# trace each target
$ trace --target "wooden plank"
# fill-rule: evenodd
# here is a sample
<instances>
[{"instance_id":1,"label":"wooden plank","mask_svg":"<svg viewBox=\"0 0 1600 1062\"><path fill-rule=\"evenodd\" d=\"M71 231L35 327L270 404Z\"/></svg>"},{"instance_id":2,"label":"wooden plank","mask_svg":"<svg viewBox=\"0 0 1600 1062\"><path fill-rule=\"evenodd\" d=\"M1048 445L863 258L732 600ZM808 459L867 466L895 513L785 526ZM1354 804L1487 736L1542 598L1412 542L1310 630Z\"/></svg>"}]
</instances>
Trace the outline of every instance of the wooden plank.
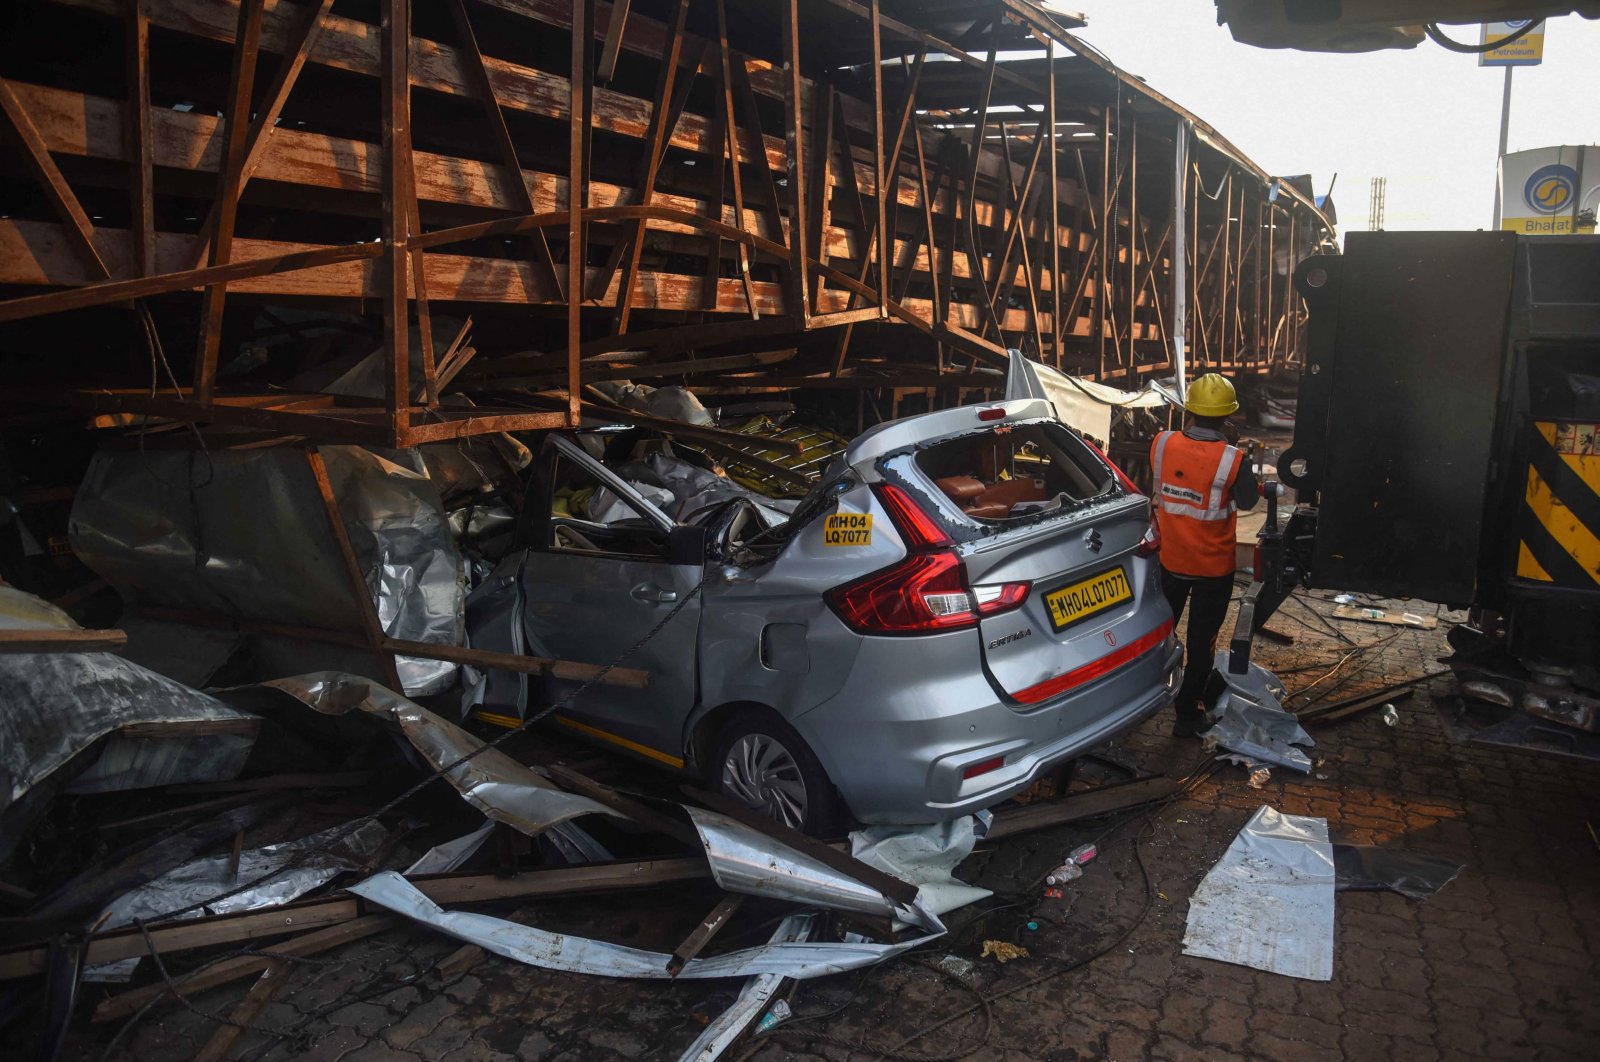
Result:
<instances>
[{"instance_id":1,"label":"wooden plank","mask_svg":"<svg viewBox=\"0 0 1600 1062\"><path fill-rule=\"evenodd\" d=\"M194 1062L222 1062L226 1057L247 1026L254 1023L267 1006L286 985L293 970L291 963L282 959L270 960L256 982L230 1013L227 1021L222 1023L194 1057Z\"/></svg>"},{"instance_id":2,"label":"wooden plank","mask_svg":"<svg viewBox=\"0 0 1600 1062\"><path fill-rule=\"evenodd\" d=\"M514 899L590 893L601 890L638 888L710 877L709 865L699 855L648 860L593 864L526 871L511 879L491 875L446 875L412 879L413 886L439 905L482 903ZM341 893L332 898L303 901L257 911L148 927L153 943L163 954L254 939L348 922L364 913L365 902ZM105 931L90 938L84 962L91 965L149 953L138 928ZM0 951L0 981L29 975L43 971L49 946L35 943Z\"/></svg>"},{"instance_id":3,"label":"wooden plank","mask_svg":"<svg viewBox=\"0 0 1600 1062\"><path fill-rule=\"evenodd\" d=\"M0 653L75 653L120 650L128 641L125 631L116 629L80 630L25 629L21 630L0 630Z\"/></svg>"},{"instance_id":4,"label":"wooden plank","mask_svg":"<svg viewBox=\"0 0 1600 1062\"><path fill-rule=\"evenodd\" d=\"M395 916L384 914L359 917L331 927L306 933L261 949L269 956L303 957L320 953L402 925L402 920ZM240 956L221 961L174 979L178 989L187 997L264 971L279 959L259 956ZM114 1020L131 1015L168 992L165 982L123 992L105 999L96 1007L91 1020L96 1023Z\"/></svg>"},{"instance_id":5,"label":"wooden plank","mask_svg":"<svg viewBox=\"0 0 1600 1062\"><path fill-rule=\"evenodd\" d=\"M700 836L691 824L630 798L567 767L557 764L545 768L546 772L564 788L590 798L639 824L697 849L701 846Z\"/></svg>"},{"instance_id":6,"label":"wooden plank","mask_svg":"<svg viewBox=\"0 0 1600 1062\"><path fill-rule=\"evenodd\" d=\"M667 970L675 979L689 961L695 958L741 907L746 898L745 894L730 894L719 902L674 951L667 964Z\"/></svg>"},{"instance_id":7,"label":"wooden plank","mask_svg":"<svg viewBox=\"0 0 1600 1062\"><path fill-rule=\"evenodd\" d=\"M497 652L469 647L441 645L405 640L386 638L383 645L390 651L404 655L451 661L480 668L489 668L544 675L571 681L589 681L595 679L603 669L599 666L527 655ZM611 670L600 680L602 684L641 689L649 687L650 676L648 671L618 667Z\"/></svg>"},{"instance_id":8,"label":"wooden plank","mask_svg":"<svg viewBox=\"0 0 1600 1062\"><path fill-rule=\"evenodd\" d=\"M918 890L916 886L854 858L842 851L763 815L759 812L721 795L685 786L683 792L697 802L783 844L795 849L836 871L871 887L900 904L910 904L915 900Z\"/></svg>"},{"instance_id":9,"label":"wooden plank","mask_svg":"<svg viewBox=\"0 0 1600 1062\"><path fill-rule=\"evenodd\" d=\"M995 814L993 823L985 836L985 840L996 840L1030 831L1079 821L1165 799L1180 790L1180 782L1166 777L1154 777L1103 787L1057 800L1004 809Z\"/></svg>"}]
</instances>

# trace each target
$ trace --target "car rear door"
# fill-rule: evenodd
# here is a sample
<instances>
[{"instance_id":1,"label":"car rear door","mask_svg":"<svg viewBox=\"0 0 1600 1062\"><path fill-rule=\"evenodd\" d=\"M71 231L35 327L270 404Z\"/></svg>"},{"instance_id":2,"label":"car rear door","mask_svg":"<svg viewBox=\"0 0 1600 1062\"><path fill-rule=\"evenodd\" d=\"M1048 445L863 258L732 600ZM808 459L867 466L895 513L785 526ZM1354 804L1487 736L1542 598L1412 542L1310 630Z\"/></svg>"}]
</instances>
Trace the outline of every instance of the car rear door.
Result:
<instances>
[{"instance_id":1,"label":"car rear door","mask_svg":"<svg viewBox=\"0 0 1600 1062\"><path fill-rule=\"evenodd\" d=\"M550 436L543 480L529 503L542 506L532 523L530 547L519 574L528 654L600 666L616 662L629 647L643 643L618 666L648 672L645 688L597 683L551 716L555 721L593 737L670 766L682 767L682 727L697 698L696 651L701 604L698 594L674 611L700 582L704 571L703 547L692 556L675 556L690 529L676 529L672 520L574 442L562 436ZM534 683L528 715L571 694L582 682L544 677Z\"/></svg>"},{"instance_id":2,"label":"car rear door","mask_svg":"<svg viewBox=\"0 0 1600 1062\"><path fill-rule=\"evenodd\" d=\"M1028 703L1030 689L1103 659L1125 659L1151 631L1151 607L1166 608L1150 576L1152 564L1135 553L1149 527L1148 502L1140 496L1124 495L1117 499L1022 531L973 543L963 551L970 584L981 597L987 586L1026 581L1031 591L1020 609L983 618L980 624L985 666L999 691Z\"/></svg>"},{"instance_id":3,"label":"car rear door","mask_svg":"<svg viewBox=\"0 0 1600 1062\"><path fill-rule=\"evenodd\" d=\"M899 423L897 447L880 465L887 477L901 481L952 539L979 617L981 663L994 688L1020 711L1065 691L1063 675L1092 682L1094 668L1114 669L1166 639L1171 614L1154 580L1149 501L1118 482L1112 466L1061 422L1036 417L1041 403L1014 402L993 406L965 407ZM1020 605L1005 604L1025 589Z\"/></svg>"}]
</instances>

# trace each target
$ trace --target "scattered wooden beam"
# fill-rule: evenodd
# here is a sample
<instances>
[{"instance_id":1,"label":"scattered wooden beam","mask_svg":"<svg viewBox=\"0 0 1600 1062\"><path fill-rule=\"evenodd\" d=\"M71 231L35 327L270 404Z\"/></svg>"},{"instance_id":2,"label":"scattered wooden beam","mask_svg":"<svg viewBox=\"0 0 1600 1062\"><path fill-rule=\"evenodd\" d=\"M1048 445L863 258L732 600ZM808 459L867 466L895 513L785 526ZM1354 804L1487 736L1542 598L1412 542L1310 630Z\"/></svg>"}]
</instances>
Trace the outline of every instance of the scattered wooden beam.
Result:
<instances>
[{"instance_id":1,"label":"scattered wooden beam","mask_svg":"<svg viewBox=\"0 0 1600 1062\"><path fill-rule=\"evenodd\" d=\"M128 641L126 633L119 629L79 630L26 629L22 630L0 630L0 653L73 653L121 650Z\"/></svg>"},{"instance_id":2,"label":"scattered wooden beam","mask_svg":"<svg viewBox=\"0 0 1600 1062\"><path fill-rule=\"evenodd\" d=\"M227 1022L221 1024L195 1057L195 1062L222 1062L248 1025L253 1024L271 1001L285 986L293 970L292 964L287 959L270 960L256 982L229 1015Z\"/></svg>"},{"instance_id":3,"label":"scattered wooden beam","mask_svg":"<svg viewBox=\"0 0 1600 1062\"><path fill-rule=\"evenodd\" d=\"M633 821L698 850L701 844L698 832L688 823L628 797L565 766L552 765L545 768L546 772L564 788L594 800Z\"/></svg>"},{"instance_id":4,"label":"scattered wooden beam","mask_svg":"<svg viewBox=\"0 0 1600 1062\"><path fill-rule=\"evenodd\" d=\"M511 880L491 875L445 875L412 879L413 886L441 906L590 893L607 890L640 888L709 877L709 865L699 855L649 860L602 863L528 871ZM344 893L329 898L301 901L262 910L148 927L153 944L164 953L265 938L348 922L368 912L365 902ZM85 963L95 964L148 954L148 948L138 928L99 932L88 941ZM29 976L44 970L49 947L36 943L0 950L0 980Z\"/></svg>"},{"instance_id":5,"label":"scattered wooden beam","mask_svg":"<svg viewBox=\"0 0 1600 1062\"><path fill-rule=\"evenodd\" d=\"M267 956L242 956L223 960L189 974L175 977L175 986L186 996L191 996L239 979L263 972L276 961L272 956L301 957L312 955L388 930L402 924L402 919L384 914L358 917L330 927L306 933L261 949ZM92 1020L99 1023L129 1016L168 992L165 982L129 990L107 998L96 1007Z\"/></svg>"},{"instance_id":6,"label":"scattered wooden beam","mask_svg":"<svg viewBox=\"0 0 1600 1062\"><path fill-rule=\"evenodd\" d=\"M741 907L746 898L744 894L730 894L722 899L674 951L667 964L670 975L675 978L689 961L695 958Z\"/></svg>"},{"instance_id":7,"label":"scattered wooden beam","mask_svg":"<svg viewBox=\"0 0 1600 1062\"><path fill-rule=\"evenodd\" d=\"M1103 787L1051 801L1045 801L1014 808L1004 809L997 813L984 839L995 840L1035 830L1079 821L1161 800L1176 793L1180 787L1179 781L1164 777L1154 777Z\"/></svg>"}]
</instances>

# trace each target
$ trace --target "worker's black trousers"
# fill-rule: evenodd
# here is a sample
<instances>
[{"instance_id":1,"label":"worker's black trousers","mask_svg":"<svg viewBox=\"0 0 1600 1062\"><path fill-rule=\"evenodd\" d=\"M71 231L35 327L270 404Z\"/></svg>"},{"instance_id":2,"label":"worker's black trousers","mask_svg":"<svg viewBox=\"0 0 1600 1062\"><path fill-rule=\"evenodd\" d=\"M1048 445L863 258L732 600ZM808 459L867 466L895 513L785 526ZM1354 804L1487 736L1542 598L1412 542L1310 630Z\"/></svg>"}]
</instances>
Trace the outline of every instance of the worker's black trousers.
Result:
<instances>
[{"instance_id":1,"label":"worker's black trousers","mask_svg":"<svg viewBox=\"0 0 1600 1062\"><path fill-rule=\"evenodd\" d=\"M1210 578L1199 578L1176 575L1162 568L1162 588L1175 617L1181 619L1186 603L1189 609L1187 625L1183 637L1186 649L1185 674L1174 707L1180 713L1202 709L1200 702L1213 666L1217 639L1232 597L1233 579L1232 574Z\"/></svg>"}]
</instances>

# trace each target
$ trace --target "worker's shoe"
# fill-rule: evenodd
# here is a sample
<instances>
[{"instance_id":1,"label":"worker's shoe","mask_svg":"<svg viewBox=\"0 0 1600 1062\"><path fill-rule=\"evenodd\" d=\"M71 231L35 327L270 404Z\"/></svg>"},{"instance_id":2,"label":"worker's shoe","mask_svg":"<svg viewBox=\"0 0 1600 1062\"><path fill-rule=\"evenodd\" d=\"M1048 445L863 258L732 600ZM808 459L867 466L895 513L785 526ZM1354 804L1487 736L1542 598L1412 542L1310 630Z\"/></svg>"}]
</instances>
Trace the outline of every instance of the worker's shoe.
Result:
<instances>
[{"instance_id":1,"label":"worker's shoe","mask_svg":"<svg viewBox=\"0 0 1600 1062\"><path fill-rule=\"evenodd\" d=\"M1212 724L1212 720L1205 712L1195 709L1177 711L1172 731L1174 737L1196 737L1209 729Z\"/></svg>"}]
</instances>

